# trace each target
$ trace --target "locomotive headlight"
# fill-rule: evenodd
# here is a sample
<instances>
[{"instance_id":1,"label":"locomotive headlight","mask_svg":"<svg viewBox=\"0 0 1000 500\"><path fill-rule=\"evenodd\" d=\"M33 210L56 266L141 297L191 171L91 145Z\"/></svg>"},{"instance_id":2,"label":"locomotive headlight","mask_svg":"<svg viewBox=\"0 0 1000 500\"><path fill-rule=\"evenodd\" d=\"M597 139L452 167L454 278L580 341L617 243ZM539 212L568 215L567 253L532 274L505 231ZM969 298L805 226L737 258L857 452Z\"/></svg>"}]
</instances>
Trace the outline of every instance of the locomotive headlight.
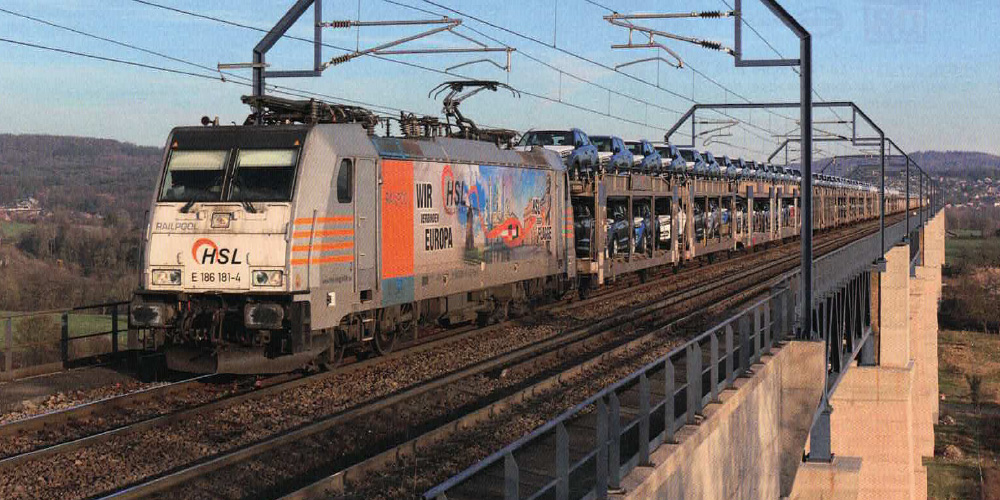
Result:
<instances>
[{"instance_id":1,"label":"locomotive headlight","mask_svg":"<svg viewBox=\"0 0 1000 500\"><path fill-rule=\"evenodd\" d=\"M232 217L232 213L213 213L211 217L211 227L214 229L229 229Z\"/></svg>"},{"instance_id":2,"label":"locomotive headlight","mask_svg":"<svg viewBox=\"0 0 1000 500\"><path fill-rule=\"evenodd\" d=\"M180 285L182 281L182 274L180 270L176 269L154 269L151 274L153 285Z\"/></svg>"},{"instance_id":3,"label":"locomotive headlight","mask_svg":"<svg viewBox=\"0 0 1000 500\"><path fill-rule=\"evenodd\" d=\"M252 281L255 286L259 286L278 287L283 285L283 270L255 270L252 274Z\"/></svg>"}]
</instances>

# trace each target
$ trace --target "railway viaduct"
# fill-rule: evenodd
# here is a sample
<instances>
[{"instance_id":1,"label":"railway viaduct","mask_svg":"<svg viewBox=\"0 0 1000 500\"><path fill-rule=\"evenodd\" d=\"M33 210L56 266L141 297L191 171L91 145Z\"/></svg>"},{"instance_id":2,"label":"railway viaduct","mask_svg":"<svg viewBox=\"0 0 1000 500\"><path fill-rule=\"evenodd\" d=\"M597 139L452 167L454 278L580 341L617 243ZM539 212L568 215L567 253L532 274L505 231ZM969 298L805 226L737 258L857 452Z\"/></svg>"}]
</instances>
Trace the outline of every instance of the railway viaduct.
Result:
<instances>
[{"instance_id":1,"label":"railway viaduct","mask_svg":"<svg viewBox=\"0 0 1000 500\"><path fill-rule=\"evenodd\" d=\"M885 255L884 271L872 274L870 296L873 303L872 352L853 362L833 391L829 401L830 459L811 459L810 418L823 390L824 342L791 339L752 365L750 377L736 379L732 389L722 390L717 402L706 405L698 425L686 425L675 434L674 444L662 445L650 455L649 466L635 468L621 480L622 499L741 499L906 500L927 498L927 471L921 458L934 456L934 426L939 416L937 365L937 310L941 292L941 270L944 260L944 217L943 212L927 220L916 233L918 253L911 258L910 244L895 243Z\"/></svg>"},{"instance_id":2,"label":"railway viaduct","mask_svg":"<svg viewBox=\"0 0 1000 500\"><path fill-rule=\"evenodd\" d=\"M794 315L802 295L797 274L730 318L518 440L459 475L425 493L424 499L477 498L475 491L486 483L501 488L503 498L551 498L802 500L914 500L927 498L927 471L922 461L934 453L934 425L938 420L937 334L945 229L943 210L915 210L884 228L814 261L812 327L804 333ZM539 463L554 462L553 468L539 477ZM537 485L524 492L526 481Z\"/></svg>"}]
</instances>

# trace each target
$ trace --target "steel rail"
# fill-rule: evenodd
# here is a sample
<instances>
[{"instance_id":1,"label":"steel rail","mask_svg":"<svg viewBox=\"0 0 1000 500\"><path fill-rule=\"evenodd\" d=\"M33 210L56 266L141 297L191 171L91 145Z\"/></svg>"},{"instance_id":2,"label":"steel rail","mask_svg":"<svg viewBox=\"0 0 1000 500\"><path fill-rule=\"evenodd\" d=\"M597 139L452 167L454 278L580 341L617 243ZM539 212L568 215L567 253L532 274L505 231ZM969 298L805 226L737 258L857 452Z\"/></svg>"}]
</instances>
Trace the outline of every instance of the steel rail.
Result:
<instances>
[{"instance_id":1,"label":"steel rail","mask_svg":"<svg viewBox=\"0 0 1000 500\"><path fill-rule=\"evenodd\" d=\"M109 409L119 407L127 401L129 402L148 399L169 394L186 389L194 384L203 383L215 374L207 374L166 384L108 397L16 420L11 421L0 425L0 437L39 429Z\"/></svg>"}]
</instances>

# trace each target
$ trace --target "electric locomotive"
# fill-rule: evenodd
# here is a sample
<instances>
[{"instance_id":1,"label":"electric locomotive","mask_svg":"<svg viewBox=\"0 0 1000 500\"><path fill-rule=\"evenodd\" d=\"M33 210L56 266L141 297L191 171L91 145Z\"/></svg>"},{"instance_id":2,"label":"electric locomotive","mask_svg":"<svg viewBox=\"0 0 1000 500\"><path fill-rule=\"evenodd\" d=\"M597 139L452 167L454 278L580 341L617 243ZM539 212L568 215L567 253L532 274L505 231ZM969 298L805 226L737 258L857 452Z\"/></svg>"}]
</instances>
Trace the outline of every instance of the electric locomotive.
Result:
<instances>
[{"instance_id":1,"label":"electric locomotive","mask_svg":"<svg viewBox=\"0 0 1000 500\"><path fill-rule=\"evenodd\" d=\"M504 318L510 308L542 294L558 295L571 287L575 272L572 209L567 188L567 172L558 154L538 147L516 152L486 141L445 137L399 138L374 136L374 121L347 119L337 110L307 106L312 114L299 117L305 123L283 124L299 105L270 98L272 107L284 109L270 125L181 127L171 132L145 230L141 284L131 303L131 326L148 329L153 347L164 354L168 368L190 372L273 373L295 370L313 360L334 364L348 347L383 353L392 350L397 339L420 321L450 324L474 321L485 323Z\"/></svg>"}]
</instances>

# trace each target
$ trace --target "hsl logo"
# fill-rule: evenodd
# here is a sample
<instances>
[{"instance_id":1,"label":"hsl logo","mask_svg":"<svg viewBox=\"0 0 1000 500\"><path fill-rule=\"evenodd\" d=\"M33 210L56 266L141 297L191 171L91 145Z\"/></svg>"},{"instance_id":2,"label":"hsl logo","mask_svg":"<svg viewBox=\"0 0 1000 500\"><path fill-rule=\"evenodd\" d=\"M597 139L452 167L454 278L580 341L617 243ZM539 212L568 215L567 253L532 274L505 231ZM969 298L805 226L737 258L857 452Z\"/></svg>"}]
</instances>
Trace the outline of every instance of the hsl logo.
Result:
<instances>
[{"instance_id":1,"label":"hsl logo","mask_svg":"<svg viewBox=\"0 0 1000 500\"><path fill-rule=\"evenodd\" d=\"M239 261L238 254L238 249L220 248L212 240L205 238L196 240L192 248L192 255L195 261L203 264L219 264L223 265L228 264L234 265L243 264Z\"/></svg>"}]
</instances>

